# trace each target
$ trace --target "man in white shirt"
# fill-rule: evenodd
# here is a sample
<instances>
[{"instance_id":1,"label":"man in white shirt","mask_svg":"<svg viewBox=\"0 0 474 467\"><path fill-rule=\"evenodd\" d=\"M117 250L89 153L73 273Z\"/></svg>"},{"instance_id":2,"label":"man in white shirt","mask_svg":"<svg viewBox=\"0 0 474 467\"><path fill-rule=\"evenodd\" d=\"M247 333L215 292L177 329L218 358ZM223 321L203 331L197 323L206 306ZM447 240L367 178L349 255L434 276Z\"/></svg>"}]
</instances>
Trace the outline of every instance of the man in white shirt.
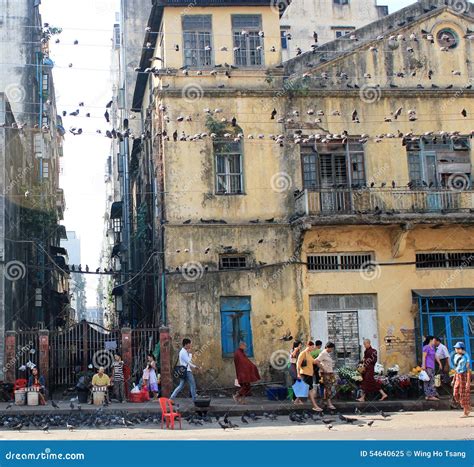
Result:
<instances>
[{"instance_id":1,"label":"man in white shirt","mask_svg":"<svg viewBox=\"0 0 474 467\"><path fill-rule=\"evenodd\" d=\"M436 357L438 357L441 363L441 367L437 369L439 374L440 372L443 383L449 383L450 381L449 375L450 367L450 354L446 346L442 343L438 337L434 337L434 343L436 350Z\"/></svg>"},{"instance_id":2,"label":"man in white shirt","mask_svg":"<svg viewBox=\"0 0 474 467\"><path fill-rule=\"evenodd\" d=\"M179 353L179 366L184 367L183 369L182 376L178 385L170 396L170 400L173 401L183 388L186 382L188 383L191 394L193 402L196 398L196 384L192 372L192 368L199 368L192 363L191 344L191 339L185 338L182 343L182 348Z\"/></svg>"}]
</instances>

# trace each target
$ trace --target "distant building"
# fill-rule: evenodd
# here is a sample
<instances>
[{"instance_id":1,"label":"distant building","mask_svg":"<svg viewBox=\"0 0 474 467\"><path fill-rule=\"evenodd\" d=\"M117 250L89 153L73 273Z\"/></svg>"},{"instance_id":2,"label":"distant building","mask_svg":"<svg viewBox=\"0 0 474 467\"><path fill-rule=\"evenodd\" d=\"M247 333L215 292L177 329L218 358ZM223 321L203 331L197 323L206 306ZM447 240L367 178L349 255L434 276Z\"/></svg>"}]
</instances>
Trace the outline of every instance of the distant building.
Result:
<instances>
[{"instance_id":1,"label":"distant building","mask_svg":"<svg viewBox=\"0 0 474 467\"><path fill-rule=\"evenodd\" d=\"M86 294L85 290L86 284L86 280L83 274L71 272L70 290L71 298L71 307L74 311L75 321L78 322L85 318L86 308ZM67 231L67 240L61 240L61 246L66 250L68 255L69 265L81 265L81 241L75 231Z\"/></svg>"},{"instance_id":2,"label":"distant building","mask_svg":"<svg viewBox=\"0 0 474 467\"><path fill-rule=\"evenodd\" d=\"M316 31L318 46L349 34L354 30L388 15L388 7L377 5L377 0L292 0L280 19L282 54L283 62L297 55L297 49L307 52L315 42L313 36Z\"/></svg>"},{"instance_id":3,"label":"distant building","mask_svg":"<svg viewBox=\"0 0 474 467\"><path fill-rule=\"evenodd\" d=\"M104 325L104 317L103 310L97 307L87 307L85 315L85 320L89 322L98 324L102 326Z\"/></svg>"}]
</instances>

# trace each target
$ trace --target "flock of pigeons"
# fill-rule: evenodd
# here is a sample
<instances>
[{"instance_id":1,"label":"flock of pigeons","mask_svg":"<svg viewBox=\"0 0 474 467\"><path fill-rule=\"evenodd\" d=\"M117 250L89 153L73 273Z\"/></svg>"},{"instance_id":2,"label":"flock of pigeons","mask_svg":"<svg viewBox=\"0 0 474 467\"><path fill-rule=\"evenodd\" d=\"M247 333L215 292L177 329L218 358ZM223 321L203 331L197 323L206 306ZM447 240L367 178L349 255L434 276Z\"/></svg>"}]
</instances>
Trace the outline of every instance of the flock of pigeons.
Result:
<instances>
[{"instance_id":1,"label":"flock of pigeons","mask_svg":"<svg viewBox=\"0 0 474 467\"><path fill-rule=\"evenodd\" d=\"M141 413L131 414L124 411L108 411L104 406L92 411L83 411L81 405L75 405L72 401L69 406L70 412L36 414L32 415L26 414L19 414L11 415L6 412L0 416L0 428L8 429L20 432L25 429L41 430L48 435L50 428L66 429L72 432L80 428L124 428L161 426L161 418L159 413ZM273 412L264 412L259 415L254 412L246 412L241 415L239 424L234 422L227 411L223 416L215 415L209 412L195 412L182 418L190 425L212 427L216 422L223 430L232 429L237 429L241 426L252 424L261 420L267 422L284 421L284 415ZM317 424L322 423L330 431L337 423L342 424L356 425L360 427L372 427L376 419L372 418L367 422L361 418L349 417L339 413L333 412L329 415L317 414L310 411L291 411L288 416L288 420L293 423L300 424L313 423ZM379 414L383 419L390 418L390 414L380 411ZM61 408L56 402L52 401L52 406L57 409ZM360 409L355 408L355 416L361 415ZM6 409L10 409L13 404L9 404Z\"/></svg>"}]
</instances>

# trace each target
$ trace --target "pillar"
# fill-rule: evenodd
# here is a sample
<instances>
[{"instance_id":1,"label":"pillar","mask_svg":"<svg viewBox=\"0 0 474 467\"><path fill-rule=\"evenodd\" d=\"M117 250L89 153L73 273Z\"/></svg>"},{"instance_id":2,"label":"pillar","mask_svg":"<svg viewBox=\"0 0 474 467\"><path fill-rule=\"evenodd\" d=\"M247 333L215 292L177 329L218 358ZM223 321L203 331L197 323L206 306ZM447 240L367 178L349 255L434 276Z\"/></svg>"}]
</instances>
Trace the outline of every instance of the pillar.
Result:
<instances>
[{"instance_id":1,"label":"pillar","mask_svg":"<svg viewBox=\"0 0 474 467\"><path fill-rule=\"evenodd\" d=\"M17 364L16 357L16 331L6 331L5 336L5 343L4 366L4 381L8 383L14 383L16 378L16 368Z\"/></svg>"},{"instance_id":2,"label":"pillar","mask_svg":"<svg viewBox=\"0 0 474 467\"><path fill-rule=\"evenodd\" d=\"M44 329L38 331L39 339L39 353L38 362L40 374L44 376L47 385L50 386L49 381L49 331Z\"/></svg>"},{"instance_id":3,"label":"pillar","mask_svg":"<svg viewBox=\"0 0 474 467\"><path fill-rule=\"evenodd\" d=\"M161 390L162 396L167 397L171 396L172 389L171 354L171 340L169 331L169 327L163 326L159 328L160 336L160 357L161 379Z\"/></svg>"},{"instance_id":4,"label":"pillar","mask_svg":"<svg viewBox=\"0 0 474 467\"><path fill-rule=\"evenodd\" d=\"M129 398L130 386L130 382L132 366L132 343L131 328L122 328L121 333L121 356L124 363L124 376L125 384L124 382L125 390L125 395L127 399Z\"/></svg>"}]
</instances>

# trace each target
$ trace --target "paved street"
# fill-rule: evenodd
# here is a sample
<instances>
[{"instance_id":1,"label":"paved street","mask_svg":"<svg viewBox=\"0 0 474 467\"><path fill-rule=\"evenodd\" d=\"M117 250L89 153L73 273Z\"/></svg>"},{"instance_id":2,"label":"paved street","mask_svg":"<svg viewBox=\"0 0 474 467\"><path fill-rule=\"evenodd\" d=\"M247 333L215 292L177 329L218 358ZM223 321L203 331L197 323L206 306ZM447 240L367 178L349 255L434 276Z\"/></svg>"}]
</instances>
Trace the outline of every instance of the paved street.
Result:
<instances>
[{"instance_id":1,"label":"paved street","mask_svg":"<svg viewBox=\"0 0 474 467\"><path fill-rule=\"evenodd\" d=\"M222 430L216 422L196 427L183 421L183 430L162 430L159 425L146 427L123 429L81 429L71 432L64 429L51 429L50 434L44 434L40 429L26 429L20 433L0 430L0 440L10 440L14 439L25 440L100 440L133 439L150 440L165 439L194 440L265 439L269 440L324 439L344 440L357 439L365 440L400 439L474 439L473 416L466 418L460 418L460 411L430 411L426 412L407 412L395 413L385 419L378 414L357 416L360 422L350 425L340 422L335 415L326 417L334 420L331 431L319 420L300 424L289 421L288 416L279 416L275 422L263 419L244 425L238 416L231 419L233 423L237 424L239 428ZM373 420L373 424L370 428L366 423Z\"/></svg>"}]
</instances>

